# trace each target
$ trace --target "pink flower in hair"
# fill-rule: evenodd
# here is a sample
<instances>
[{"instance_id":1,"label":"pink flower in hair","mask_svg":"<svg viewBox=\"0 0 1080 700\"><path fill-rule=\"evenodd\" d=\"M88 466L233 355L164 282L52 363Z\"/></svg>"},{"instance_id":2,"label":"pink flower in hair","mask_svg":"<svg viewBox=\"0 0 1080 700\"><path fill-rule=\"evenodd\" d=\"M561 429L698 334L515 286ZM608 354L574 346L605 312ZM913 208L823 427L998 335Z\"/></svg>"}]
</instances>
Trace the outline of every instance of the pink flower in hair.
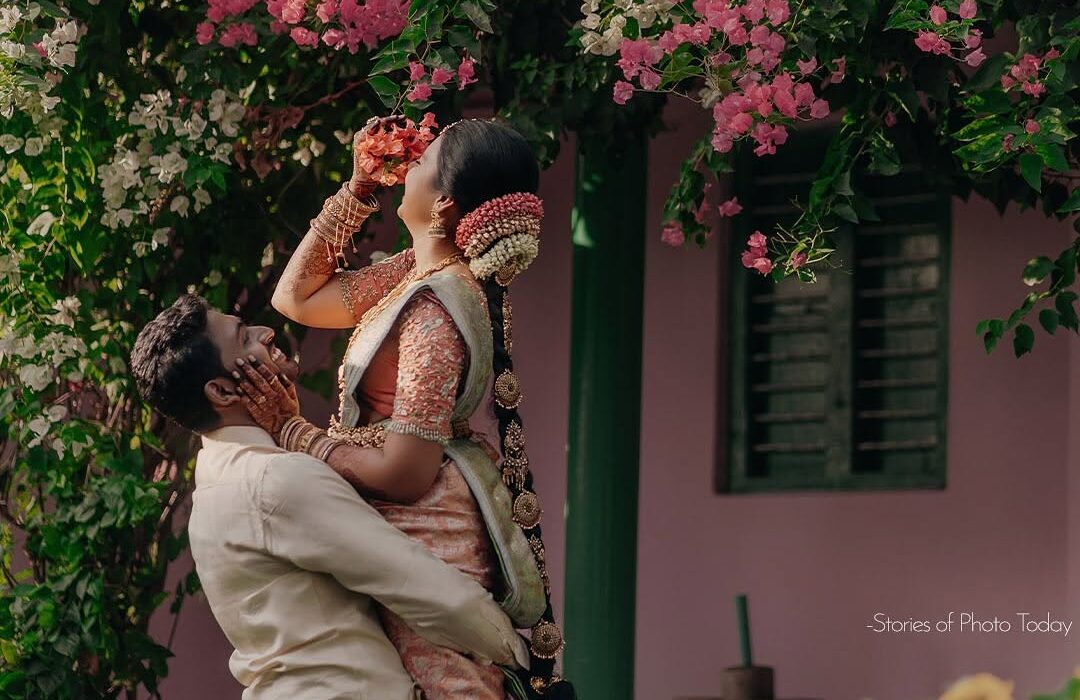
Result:
<instances>
[{"instance_id":1,"label":"pink flower in hair","mask_svg":"<svg viewBox=\"0 0 1080 700\"><path fill-rule=\"evenodd\" d=\"M488 200L461 218L455 232L455 243L461 250L466 250L474 235L493 221L516 215L525 216L539 220L543 218L543 205L539 197L534 194L526 192L518 192L505 195Z\"/></svg>"}]
</instances>

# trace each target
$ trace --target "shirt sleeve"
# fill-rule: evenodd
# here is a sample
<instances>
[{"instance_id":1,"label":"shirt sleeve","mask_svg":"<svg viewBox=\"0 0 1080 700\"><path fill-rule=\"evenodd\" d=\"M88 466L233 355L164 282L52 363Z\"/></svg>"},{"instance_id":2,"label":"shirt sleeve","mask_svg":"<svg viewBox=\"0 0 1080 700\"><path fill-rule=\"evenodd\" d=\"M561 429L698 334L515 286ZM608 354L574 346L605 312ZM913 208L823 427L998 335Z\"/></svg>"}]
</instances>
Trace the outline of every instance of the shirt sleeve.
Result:
<instances>
[{"instance_id":1,"label":"shirt sleeve","mask_svg":"<svg viewBox=\"0 0 1080 700\"><path fill-rule=\"evenodd\" d=\"M372 306L403 279L415 264L415 254L411 247L380 261L356 270L341 273L342 297L345 305L356 321Z\"/></svg>"},{"instance_id":2,"label":"shirt sleeve","mask_svg":"<svg viewBox=\"0 0 1080 700\"><path fill-rule=\"evenodd\" d=\"M301 453L290 453L273 458L263 474L260 500L267 551L306 570L332 575L345 588L368 595L401 617L410 627L429 641L470 655L479 660L524 668L528 667L528 656L522 639L489 592L472 579L437 558L422 545L388 523L339 476L323 462Z\"/></svg>"},{"instance_id":3,"label":"shirt sleeve","mask_svg":"<svg viewBox=\"0 0 1080 700\"><path fill-rule=\"evenodd\" d=\"M457 390L466 362L466 347L464 339L449 313L431 290L426 289L414 294L400 314L398 374L393 413L385 427L388 431L411 434L445 445L452 438L451 417L457 398Z\"/></svg>"}]
</instances>

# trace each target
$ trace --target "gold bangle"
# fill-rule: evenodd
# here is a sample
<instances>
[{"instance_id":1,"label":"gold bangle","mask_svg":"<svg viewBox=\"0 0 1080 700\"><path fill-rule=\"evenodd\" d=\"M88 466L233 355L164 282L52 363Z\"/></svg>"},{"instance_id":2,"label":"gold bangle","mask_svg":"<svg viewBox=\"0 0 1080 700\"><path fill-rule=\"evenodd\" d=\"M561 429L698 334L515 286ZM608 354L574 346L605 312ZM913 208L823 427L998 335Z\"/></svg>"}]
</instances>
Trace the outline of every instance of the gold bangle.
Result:
<instances>
[{"instance_id":1,"label":"gold bangle","mask_svg":"<svg viewBox=\"0 0 1080 700\"><path fill-rule=\"evenodd\" d=\"M301 434L298 440L298 451L307 453L312 442L321 431L315 426L309 424Z\"/></svg>"}]
</instances>

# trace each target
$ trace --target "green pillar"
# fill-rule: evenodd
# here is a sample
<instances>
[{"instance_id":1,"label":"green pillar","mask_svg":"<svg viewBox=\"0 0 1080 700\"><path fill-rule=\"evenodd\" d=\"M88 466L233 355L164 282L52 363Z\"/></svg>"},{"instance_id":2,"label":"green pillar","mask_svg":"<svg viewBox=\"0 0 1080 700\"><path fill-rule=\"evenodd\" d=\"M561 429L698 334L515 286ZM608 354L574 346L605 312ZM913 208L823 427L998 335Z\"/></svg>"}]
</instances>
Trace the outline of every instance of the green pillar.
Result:
<instances>
[{"instance_id":1,"label":"green pillar","mask_svg":"<svg viewBox=\"0 0 1080 700\"><path fill-rule=\"evenodd\" d=\"M586 140L579 145L572 226L574 243L567 511L565 675L577 686L581 700L633 700L636 571L646 184L646 143L644 137L626 139L621 156L608 149L590 150Z\"/></svg>"}]
</instances>

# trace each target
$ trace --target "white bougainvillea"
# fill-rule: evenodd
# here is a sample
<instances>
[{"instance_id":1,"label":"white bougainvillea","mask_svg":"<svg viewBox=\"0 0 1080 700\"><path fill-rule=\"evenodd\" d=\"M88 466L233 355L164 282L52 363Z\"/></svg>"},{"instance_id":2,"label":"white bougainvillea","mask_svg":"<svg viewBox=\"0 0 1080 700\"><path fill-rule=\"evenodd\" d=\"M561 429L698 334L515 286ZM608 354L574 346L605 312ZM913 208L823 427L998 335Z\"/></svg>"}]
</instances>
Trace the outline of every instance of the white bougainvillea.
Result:
<instances>
[{"instance_id":1,"label":"white bougainvillea","mask_svg":"<svg viewBox=\"0 0 1080 700\"><path fill-rule=\"evenodd\" d=\"M203 186L215 172L208 164L228 165L245 111L241 95L216 88L205 104L178 99L164 89L141 95L126 115L127 124L138 128L117 140L111 160L99 169L98 174L106 205L100 222L113 230L148 220L156 206L181 218L199 212L211 202L210 192ZM145 255L146 247L136 248L136 255ZM152 242L151 249L156 250L158 245ZM0 147L7 147L0 139Z\"/></svg>"}]
</instances>

